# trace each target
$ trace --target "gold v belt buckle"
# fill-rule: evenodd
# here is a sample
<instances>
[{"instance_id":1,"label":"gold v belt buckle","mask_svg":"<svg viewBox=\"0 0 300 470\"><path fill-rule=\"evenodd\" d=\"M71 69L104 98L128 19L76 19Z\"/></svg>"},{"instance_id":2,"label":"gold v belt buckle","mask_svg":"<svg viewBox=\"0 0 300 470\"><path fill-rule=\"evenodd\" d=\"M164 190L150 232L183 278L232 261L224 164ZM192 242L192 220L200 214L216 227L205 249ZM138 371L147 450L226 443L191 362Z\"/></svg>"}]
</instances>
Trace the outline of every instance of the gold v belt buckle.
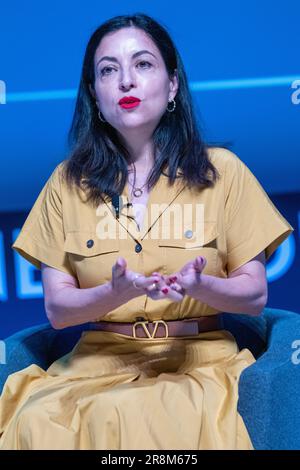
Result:
<instances>
[{"instance_id":1,"label":"gold v belt buckle","mask_svg":"<svg viewBox=\"0 0 300 470\"><path fill-rule=\"evenodd\" d=\"M134 338L137 338L136 333L136 327L140 325L141 325L144 330L148 339L153 339L156 337L156 333L158 329L159 324L162 324L165 328L165 336L162 338L168 338L169 335L168 330L168 326L166 322L162 320L157 320L152 322L150 322L155 324L155 326L152 335L150 332L147 326L148 322L150 321L138 321L133 324L132 329L132 334Z\"/></svg>"}]
</instances>

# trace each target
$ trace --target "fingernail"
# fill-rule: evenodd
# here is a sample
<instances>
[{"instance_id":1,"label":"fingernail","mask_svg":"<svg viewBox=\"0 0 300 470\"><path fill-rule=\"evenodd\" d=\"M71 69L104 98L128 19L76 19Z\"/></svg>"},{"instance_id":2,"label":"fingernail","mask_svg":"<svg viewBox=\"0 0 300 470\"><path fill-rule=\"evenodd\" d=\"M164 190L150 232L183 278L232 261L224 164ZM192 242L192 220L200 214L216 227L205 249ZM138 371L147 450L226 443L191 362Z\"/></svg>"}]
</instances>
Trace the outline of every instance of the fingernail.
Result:
<instances>
[{"instance_id":1,"label":"fingernail","mask_svg":"<svg viewBox=\"0 0 300 470\"><path fill-rule=\"evenodd\" d=\"M156 279L155 278L154 283L158 283L159 281L160 280Z\"/></svg>"},{"instance_id":2,"label":"fingernail","mask_svg":"<svg viewBox=\"0 0 300 470\"><path fill-rule=\"evenodd\" d=\"M165 295L166 294L168 293L168 288L163 288L162 291Z\"/></svg>"},{"instance_id":3,"label":"fingernail","mask_svg":"<svg viewBox=\"0 0 300 470\"><path fill-rule=\"evenodd\" d=\"M173 276L175 277L170 278L171 282L176 282L177 278L177 276Z\"/></svg>"}]
</instances>

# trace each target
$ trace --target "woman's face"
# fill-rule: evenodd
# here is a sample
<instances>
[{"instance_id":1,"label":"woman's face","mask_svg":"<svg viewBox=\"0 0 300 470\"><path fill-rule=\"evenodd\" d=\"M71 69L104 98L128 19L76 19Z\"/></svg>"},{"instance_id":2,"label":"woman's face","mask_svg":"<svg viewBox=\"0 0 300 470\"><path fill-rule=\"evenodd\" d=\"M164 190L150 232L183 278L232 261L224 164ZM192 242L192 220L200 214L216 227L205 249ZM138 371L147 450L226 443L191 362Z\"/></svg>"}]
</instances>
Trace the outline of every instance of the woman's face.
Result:
<instances>
[{"instance_id":1,"label":"woman's face","mask_svg":"<svg viewBox=\"0 0 300 470\"><path fill-rule=\"evenodd\" d=\"M105 120L122 134L134 129L153 132L165 112L169 101L174 98L178 89L178 83L176 75L170 80L160 51L146 33L138 28L130 27L106 35L101 41L96 51L94 59L95 74L94 93L97 104ZM119 100L127 96L133 96L141 100L138 106L127 109L119 105ZM139 51L149 51L141 53Z\"/></svg>"}]
</instances>

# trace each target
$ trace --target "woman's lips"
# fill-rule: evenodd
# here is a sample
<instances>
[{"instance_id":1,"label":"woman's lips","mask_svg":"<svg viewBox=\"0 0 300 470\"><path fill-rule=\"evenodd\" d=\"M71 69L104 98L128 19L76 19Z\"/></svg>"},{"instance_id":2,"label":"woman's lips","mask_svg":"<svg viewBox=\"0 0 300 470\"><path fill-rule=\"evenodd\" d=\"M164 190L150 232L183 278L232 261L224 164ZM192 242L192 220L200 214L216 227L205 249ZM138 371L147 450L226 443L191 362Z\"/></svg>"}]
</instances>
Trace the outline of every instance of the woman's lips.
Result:
<instances>
[{"instance_id":1,"label":"woman's lips","mask_svg":"<svg viewBox=\"0 0 300 470\"><path fill-rule=\"evenodd\" d=\"M140 104L140 101L134 101L132 102L124 102L120 104L121 107L125 109L128 109L136 107Z\"/></svg>"}]
</instances>

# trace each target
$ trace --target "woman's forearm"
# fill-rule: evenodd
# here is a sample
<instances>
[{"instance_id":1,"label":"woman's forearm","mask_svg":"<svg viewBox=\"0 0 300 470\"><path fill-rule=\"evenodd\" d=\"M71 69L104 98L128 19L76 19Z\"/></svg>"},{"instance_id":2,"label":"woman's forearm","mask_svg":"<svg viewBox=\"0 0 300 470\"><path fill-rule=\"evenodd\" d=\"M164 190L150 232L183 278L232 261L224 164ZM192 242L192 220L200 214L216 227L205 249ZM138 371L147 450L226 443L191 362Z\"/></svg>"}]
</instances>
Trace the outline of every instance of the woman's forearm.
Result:
<instances>
[{"instance_id":1,"label":"woman's forearm","mask_svg":"<svg viewBox=\"0 0 300 470\"><path fill-rule=\"evenodd\" d=\"M124 304L136 296L136 292L126 292L126 297L118 295L113 291L111 282L91 288L83 289L72 286L67 286L57 291L50 305L45 306L47 315L50 322L54 328L60 329L93 321L104 316L109 312ZM266 303L267 297L251 280L247 274L242 274L234 278L221 278L208 275L202 274L200 283L188 295L218 310L233 313L243 313L253 315L259 315Z\"/></svg>"},{"instance_id":2,"label":"woman's forearm","mask_svg":"<svg viewBox=\"0 0 300 470\"><path fill-rule=\"evenodd\" d=\"M128 292L126 294L126 298L116 294L112 289L111 281L106 283L92 288L83 289L72 286L67 286L59 290L52 298L51 305L45 305L47 316L52 326L56 329L62 329L66 327L77 325L93 321L102 317L107 313L127 302L135 296Z\"/></svg>"},{"instance_id":3,"label":"woman's forearm","mask_svg":"<svg viewBox=\"0 0 300 470\"><path fill-rule=\"evenodd\" d=\"M243 313L253 315L259 315L265 306L267 301L267 294L260 289L247 274L242 274L233 278L221 278L209 275L201 274L201 280L191 295L195 299L207 304L218 310L230 313Z\"/></svg>"}]
</instances>

